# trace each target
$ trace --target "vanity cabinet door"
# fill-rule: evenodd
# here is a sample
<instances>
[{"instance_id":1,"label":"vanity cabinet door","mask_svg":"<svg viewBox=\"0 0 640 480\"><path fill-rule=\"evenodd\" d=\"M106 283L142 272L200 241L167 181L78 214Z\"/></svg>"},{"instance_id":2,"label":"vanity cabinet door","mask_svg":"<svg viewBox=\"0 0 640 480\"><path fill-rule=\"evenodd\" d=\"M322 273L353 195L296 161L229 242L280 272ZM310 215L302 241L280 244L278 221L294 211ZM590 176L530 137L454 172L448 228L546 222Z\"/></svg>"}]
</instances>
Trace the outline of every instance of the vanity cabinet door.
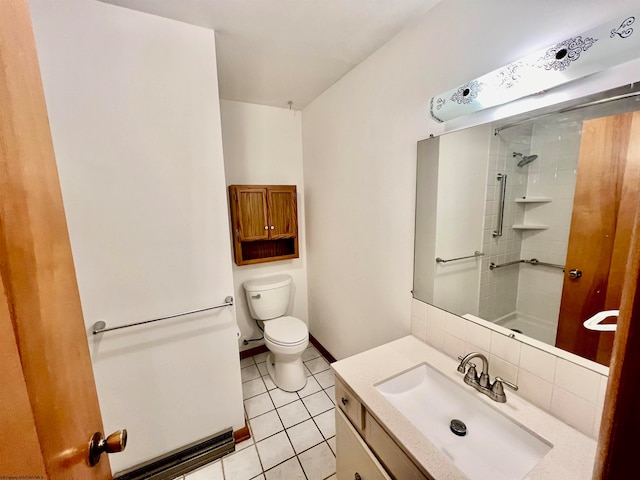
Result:
<instances>
[{"instance_id":1,"label":"vanity cabinet door","mask_svg":"<svg viewBox=\"0 0 640 480\"><path fill-rule=\"evenodd\" d=\"M336 470L338 480L391 480L383 468L370 451L359 435L341 411L337 409L336 414Z\"/></svg>"},{"instance_id":2,"label":"vanity cabinet door","mask_svg":"<svg viewBox=\"0 0 640 480\"><path fill-rule=\"evenodd\" d=\"M389 472L398 480L429 480L432 478L424 474L419 469L389 435L367 411L365 414L365 440Z\"/></svg>"},{"instance_id":3,"label":"vanity cabinet door","mask_svg":"<svg viewBox=\"0 0 640 480\"><path fill-rule=\"evenodd\" d=\"M340 380L336 378L335 385L335 389L336 403L339 407L346 415L356 428L361 432L364 428L364 416L362 411L363 409L361 404L355 396Z\"/></svg>"}]
</instances>

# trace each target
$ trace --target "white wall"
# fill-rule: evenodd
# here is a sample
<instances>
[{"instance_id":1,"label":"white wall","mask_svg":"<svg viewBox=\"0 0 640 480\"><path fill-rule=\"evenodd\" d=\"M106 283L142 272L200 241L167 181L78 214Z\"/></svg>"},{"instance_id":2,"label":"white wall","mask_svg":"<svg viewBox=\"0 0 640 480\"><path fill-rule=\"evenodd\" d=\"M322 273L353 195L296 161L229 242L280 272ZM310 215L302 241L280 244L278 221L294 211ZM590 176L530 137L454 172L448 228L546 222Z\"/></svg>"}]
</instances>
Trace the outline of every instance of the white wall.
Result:
<instances>
[{"instance_id":1,"label":"white wall","mask_svg":"<svg viewBox=\"0 0 640 480\"><path fill-rule=\"evenodd\" d=\"M465 0L445 0L375 53L320 96L303 111L304 176L306 193L309 300L309 315L314 335L334 356L341 358L409 333L413 255L416 142L446 128L429 120L428 101L430 97L570 36L581 33L603 22L603 18L632 13L638 8L635 0L608 1L604 12L600 1L545 0L534 2L499 0L476 2ZM590 84L602 86L606 80L596 74ZM502 108L503 116L511 109Z\"/></svg>"},{"instance_id":2,"label":"white wall","mask_svg":"<svg viewBox=\"0 0 640 480\"><path fill-rule=\"evenodd\" d=\"M102 319L111 327L223 303L225 296L234 294L232 276L213 31L95 1L67 0L60 2L33 0L31 6L37 46L68 225L100 404L106 433L126 427L130 435L126 451L109 458L115 473L233 426L234 431L244 426L241 380L233 308L226 307L205 313L92 336L92 323Z\"/></svg>"},{"instance_id":3,"label":"white wall","mask_svg":"<svg viewBox=\"0 0 640 480\"><path fill-rule=\"evenodd\" d=\"M232 101L221 100L221 112L226 182L227 186L235 184L297 185L299 249L300 257L296 259L262 263L262 264L242 266L233 265L234 288L236 300L237 321L244 338L257 338L262 335L249 313L244 290L242 286L244 281L257 277L285 273L292 276L294 283L294 291L292 304L288 313L308 322L306 257L305 236L305 210L302 163L301 112L292 110ZM246 349L265 343L260 341L239 348Z\"/></svg>"}]
</instances>

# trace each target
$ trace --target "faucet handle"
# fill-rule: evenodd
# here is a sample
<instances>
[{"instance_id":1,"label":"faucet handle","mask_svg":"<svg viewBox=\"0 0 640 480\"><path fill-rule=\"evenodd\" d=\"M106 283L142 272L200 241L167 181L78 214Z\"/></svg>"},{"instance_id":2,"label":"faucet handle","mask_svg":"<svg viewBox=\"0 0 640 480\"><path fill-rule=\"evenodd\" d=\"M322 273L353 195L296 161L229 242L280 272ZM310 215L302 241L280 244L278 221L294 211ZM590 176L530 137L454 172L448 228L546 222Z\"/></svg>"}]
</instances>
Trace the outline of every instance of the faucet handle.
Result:
<instances>
[{"instance_id":1,"label":"faucet handle","mask_svg":"<svg viewBox=\"0 0 640 480\"><path fill-rule=\"evenodd\" d=\"M503 384L514 390L518 390L517 385L507 381L496 375L494 383L491 386L489 397L500 403L506 402L506 396L504 392Z\"/></svg>"},{"instance_id":2,"label":"faucet handle","mask_svg":"<svg viewBox=\"0 0 640 480\"><path fill-rule=\"evenodd\" d=\"M501 388L503 384L515 391L519 390L518 389L518 386L498 376L496 376L495 379L494 383L492 387L492 391L495 388Z\"/></svg>"},{"instance_id":3,"label":"faucet handle","mask_svg":"<svg viewBox=\"0 0 640 480\"><path fill-rule=\"evenodd\" d=\"M465 378L466 378L475 382L479 381L478 380L478 373L477 375L476 365L473 363L469 362L468 364L469 366L468 370L466 372Z\"/></svg>"}]
</instances>

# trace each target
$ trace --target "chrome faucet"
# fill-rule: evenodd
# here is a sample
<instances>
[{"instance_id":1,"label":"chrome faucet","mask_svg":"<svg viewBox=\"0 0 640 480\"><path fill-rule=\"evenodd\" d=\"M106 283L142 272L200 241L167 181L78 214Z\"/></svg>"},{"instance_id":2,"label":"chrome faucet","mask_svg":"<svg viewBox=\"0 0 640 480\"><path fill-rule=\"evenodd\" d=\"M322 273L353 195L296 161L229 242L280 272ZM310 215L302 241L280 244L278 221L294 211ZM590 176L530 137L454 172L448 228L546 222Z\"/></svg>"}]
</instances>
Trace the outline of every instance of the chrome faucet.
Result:
<instances>
[{"instance_id":1,"label":"chrome faucet","mask_svg":"<svg viewBox=\"0 0 640 480\"><path fill-rule=\"evenodd\" d=\"M517 385L507 381L498 376L495 377L495 381L491 383L488 371L488 361L485 355L477 352L472 352L462 357L458 357L460 363L457 368L457 371L465 374L464 379L465 383L473 387L480 392L488 396L493 400L502 403L506 402L506 395L504 392L503 384L514 390L518 390ZM479 376L477 373L476 365L469 361L474 358L479 358L482 362L482 370ZM469 367L467 370L467 364Z\"/></svg>"}]
</instances>

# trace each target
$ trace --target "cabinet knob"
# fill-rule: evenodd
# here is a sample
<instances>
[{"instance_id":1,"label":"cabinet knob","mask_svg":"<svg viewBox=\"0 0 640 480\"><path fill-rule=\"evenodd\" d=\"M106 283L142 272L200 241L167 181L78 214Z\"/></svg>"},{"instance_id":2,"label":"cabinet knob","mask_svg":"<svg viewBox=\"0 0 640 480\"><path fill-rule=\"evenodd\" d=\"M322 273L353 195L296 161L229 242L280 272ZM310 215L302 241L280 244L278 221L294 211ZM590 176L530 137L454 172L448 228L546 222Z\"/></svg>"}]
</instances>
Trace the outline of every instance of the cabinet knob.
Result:
<instances>
[{"instance_id":1,"label":"cabinet knob","mask_svg":"<svg viewBox=\"0 0 640 480\"><path fill-rule=\"evenodd\" d=\"M264 227L264 230L268 230L269 228L266 224Z\"/></svg>"},{"instance_id":2,"label":"cabinet knob","mask_svg":"<svg viewBox=\"0 0 640 480\"><path fill-rule=\"evenodd\" d=\"M344 397L342 397L341 400L342 404L345 406L347 405L348 401L348 399Z\"/></svg>"},{"instance_id":3,"label":"cabinet knob","mask_svg":"<svg viewBox=\"0 0 640 480\"><path fill-rule=\"evenodd\" d=\"M276 229L275 228L273 225L269 228L272 230Z\"/></svg>"}]
</instances>

